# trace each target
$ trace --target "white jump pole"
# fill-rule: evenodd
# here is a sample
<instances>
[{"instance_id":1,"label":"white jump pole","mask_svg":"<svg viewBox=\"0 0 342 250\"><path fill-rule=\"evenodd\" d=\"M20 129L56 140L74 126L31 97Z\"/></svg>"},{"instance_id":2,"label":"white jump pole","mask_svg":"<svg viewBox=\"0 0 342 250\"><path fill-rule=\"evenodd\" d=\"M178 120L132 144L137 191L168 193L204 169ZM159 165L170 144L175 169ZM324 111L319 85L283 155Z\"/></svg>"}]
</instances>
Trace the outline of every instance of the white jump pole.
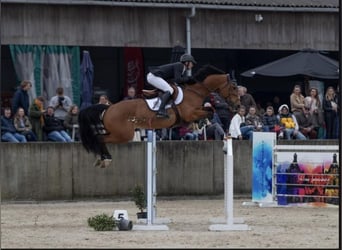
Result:
<instances>
[{"instance_id":1,"label":"white jump pole","mask_svg":"<svg viewBox=\"0 0 342 250\"><path fill-rule=\"evenodd\" d=\"M147 193L146 191L147 199L147 217L145 225L134 225L132 230L169 230L168 226L165 225L155 224L156 222L156 192L156 136L155 131L151 130L147 130Z\"/></svg>"},{"instance_id":2,"label":"white jump pole","mask_svg":"<svg viewBox=\"0 0 342 250\"><path fill-rule=\"evenodd\" d=\"M225 214L225 219L224 224L213 224L209 226L209 231L220 231L241 230L250 230L249 226L245 224L234 224L237 223L243 223L243 219L235 218L233 216L233 157L232 138L227 136L226 147L226 151L224 147L224 150L226 155L225 159L224 170L224 192Z\"/></svg>"}]
</instances>

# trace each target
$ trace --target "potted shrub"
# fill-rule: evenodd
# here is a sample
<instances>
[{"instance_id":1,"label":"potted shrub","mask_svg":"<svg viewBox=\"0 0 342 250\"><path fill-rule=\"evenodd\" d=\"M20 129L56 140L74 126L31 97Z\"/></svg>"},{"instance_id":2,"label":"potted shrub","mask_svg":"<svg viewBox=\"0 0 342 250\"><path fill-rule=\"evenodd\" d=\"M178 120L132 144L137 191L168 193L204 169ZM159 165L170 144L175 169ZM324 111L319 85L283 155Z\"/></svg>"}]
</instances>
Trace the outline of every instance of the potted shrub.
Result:
<instances>
[{"instance_id":1,"label":"potted shrub","mask_svg":"<svg viewBox=\"0 0 342 250\"><path fill-rule=\"evenodd\" d=\"M142 186L138 184L132 189L131 193L132 193L133 200L139 211L137 214L137 218L147 218L147 212L143 210L145 210L147 206L146 197L145 193Z\"/></svg>"}]
</instances>

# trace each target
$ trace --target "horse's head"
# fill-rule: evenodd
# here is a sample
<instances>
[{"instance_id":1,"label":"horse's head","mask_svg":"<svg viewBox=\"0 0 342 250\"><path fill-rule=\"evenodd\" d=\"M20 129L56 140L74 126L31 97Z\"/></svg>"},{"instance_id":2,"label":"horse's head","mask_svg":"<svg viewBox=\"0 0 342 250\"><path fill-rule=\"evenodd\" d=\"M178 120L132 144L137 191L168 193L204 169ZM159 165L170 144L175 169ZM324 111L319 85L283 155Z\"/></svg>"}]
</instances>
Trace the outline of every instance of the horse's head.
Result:
<instances>
[{"instance_id":1,"label":"horse's head","mask_svg":"<svg viewBox=\"0 0 342 250\"><path fill-rule=\"evenodd\" d=\"M210 75L204 79L203 84L207 87L210 92L216 92L225 99L230 106L235 110L238 105L240 105L240 98L238 94L238 91L237 84L230 79L229 74L213 74L215 75Z\"/></svg>"}]
</instances>

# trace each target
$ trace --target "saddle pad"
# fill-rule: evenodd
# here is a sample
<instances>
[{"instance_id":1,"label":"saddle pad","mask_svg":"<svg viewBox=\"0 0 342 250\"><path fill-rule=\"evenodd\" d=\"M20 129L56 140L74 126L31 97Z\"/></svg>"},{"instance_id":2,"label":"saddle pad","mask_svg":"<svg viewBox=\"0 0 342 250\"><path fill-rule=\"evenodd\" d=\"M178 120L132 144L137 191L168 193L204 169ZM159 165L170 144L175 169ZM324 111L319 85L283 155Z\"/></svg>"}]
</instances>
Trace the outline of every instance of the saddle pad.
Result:
<instances>
[{"instance_id":1,"label":"saddle pad","mask_svg":"<svg viewBox=\"0 0 342 250\"><path fill-rule=\"evenodd\" d=\"M161 101L159 97L154 97L156 98L146 99L145 100L146 102L148 107L152 110L154 111L158 111L161 103ZM177 85L178 90L178 94L174 102L175 104L176 105L177 105L181 103L183 99L183 93L182 89L178 86ZM171 108L171 104L169 102L166 106L166 109Z\"/></svg>"}]
</instances>

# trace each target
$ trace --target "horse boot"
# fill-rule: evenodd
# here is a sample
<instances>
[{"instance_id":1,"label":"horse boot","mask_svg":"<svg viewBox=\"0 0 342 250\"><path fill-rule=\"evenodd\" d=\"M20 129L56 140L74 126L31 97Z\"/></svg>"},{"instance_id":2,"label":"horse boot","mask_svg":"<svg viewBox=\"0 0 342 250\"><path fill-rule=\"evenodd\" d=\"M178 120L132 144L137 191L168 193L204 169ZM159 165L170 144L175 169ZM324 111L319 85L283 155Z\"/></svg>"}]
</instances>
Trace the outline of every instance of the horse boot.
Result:
<instances>
[{"instance_id":1,"label":"horse boot","mask_svg":"<svg viewBox=\"0 0 342 250\"><path fill-rule=\"evenodd\" d=\"M172 94L168 91L166 91L166 93L165 91L161 97L161 103L158 111L156 116L162 118L169 118L169 117L166 111L165 107L171 95Z\"/></svg>"}]
</instances>

